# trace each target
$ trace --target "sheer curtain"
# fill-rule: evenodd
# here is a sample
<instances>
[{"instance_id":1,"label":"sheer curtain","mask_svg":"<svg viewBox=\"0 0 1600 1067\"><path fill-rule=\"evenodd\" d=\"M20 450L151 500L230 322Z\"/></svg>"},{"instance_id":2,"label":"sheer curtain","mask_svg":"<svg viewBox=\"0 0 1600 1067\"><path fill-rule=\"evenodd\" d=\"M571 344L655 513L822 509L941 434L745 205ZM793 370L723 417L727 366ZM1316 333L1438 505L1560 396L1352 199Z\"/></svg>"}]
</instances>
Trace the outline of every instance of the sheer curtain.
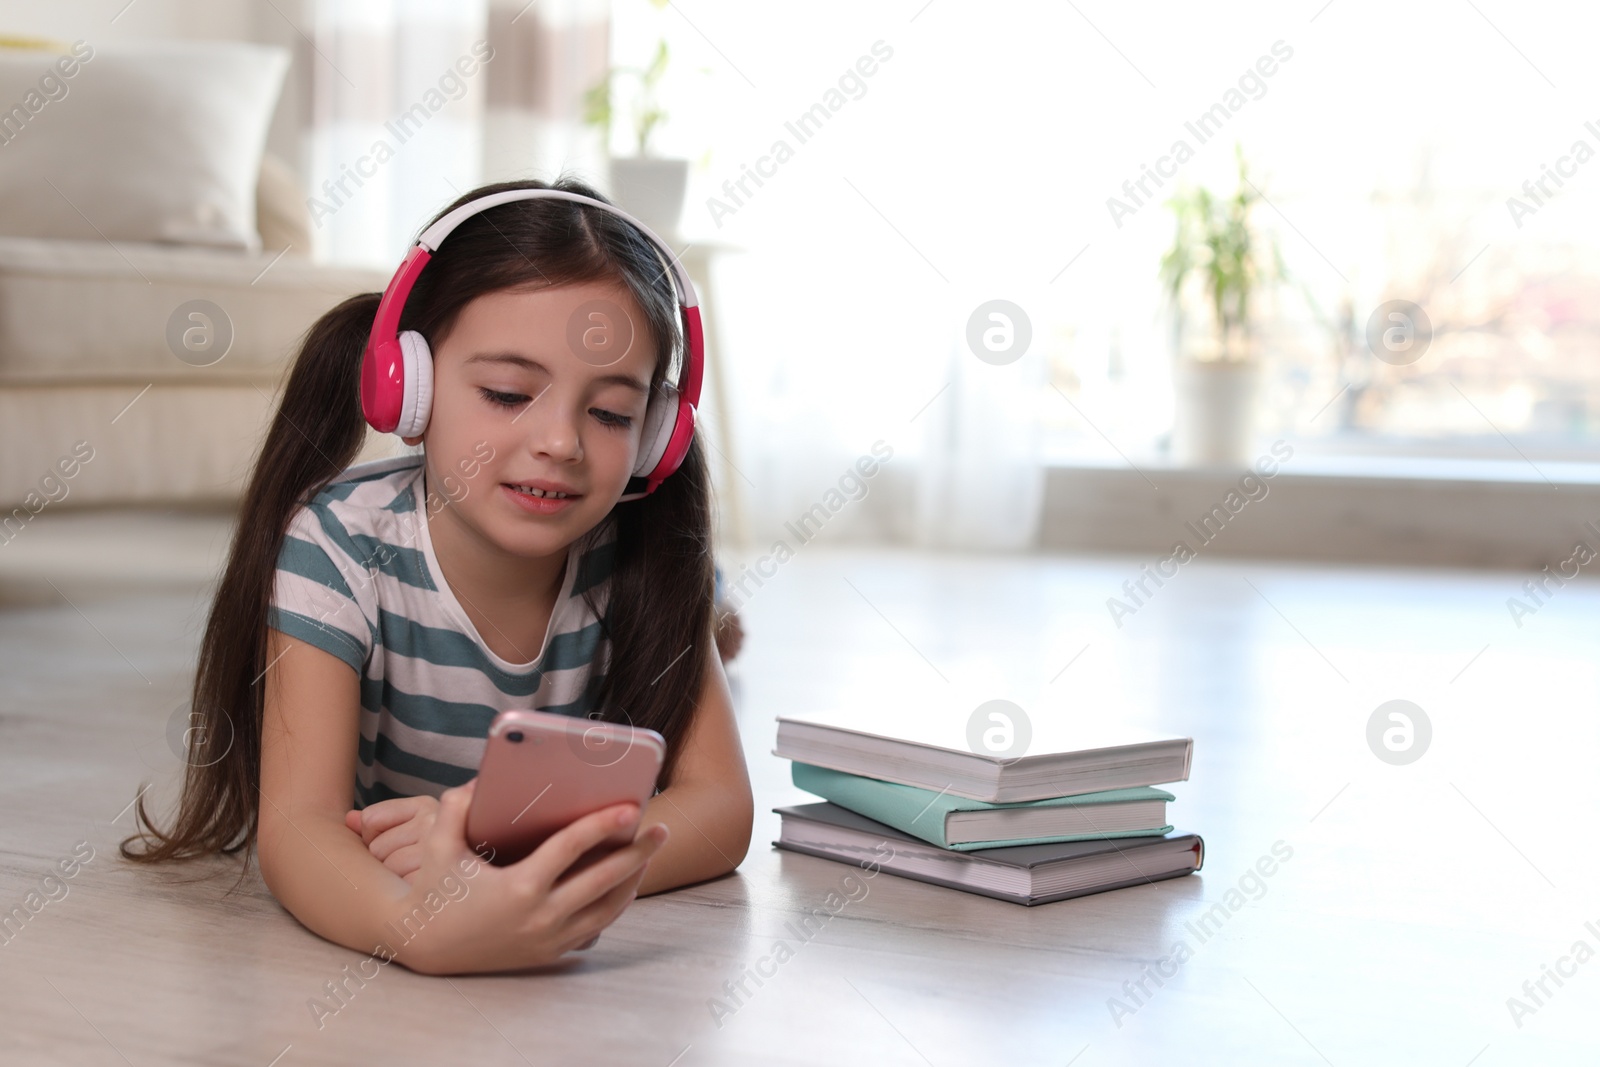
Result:
<instances>
[{"instance_id":1,"label":"sheer curtain","mask_svg":"<svg viewBox=\"0 0 1600 1067\"><path fill-rule=\"evenodd\" d=\"M1019 66L1056 69L1062 53L1017 33L1008 54L974 54L971 33L995 15L947 10L943 24L828 3L778 25L728 3L705 3L687 20L616 8L613 51L617 62L636 63L665 35L674 56L661 95L670 102L660 151L694 161L682 227L687 240L732 247L716 258L710 296L720 309L737 473L718 484L724 508L738 514L724 526L762 553L780 539L794 549L799 516L827 511L823 539L947 548L1020 549L1037 540L1044 473L1037 422L1048 362L1044 345L1065 294L1047 284L1071 256L1048 234L1046 217L1083 176L1040 171L1031 177L984 146L1021 144L1037 136L1036 119L1020 107L994 113L979 137L971 131L974 85L993 77L990 95L1009 94ZM1033 341L1023 358L1003 366L983 362L967 343L967 323L979 306L997 298L1014 302L1032 319ZM879 442L893 454L854 496L848 471ZM780 52L769 43L780 31L786 43Z\"/></svg>"},{"instance_id":2,"label":"sheer curtain","mask_svg":"<svg viewBox=\"0 0 1600 1067\"><path fill-rule=\"evenodd\" d=\"M583 89L601 78L607 66L610 6L598 0L310 0L309 54L301 53L311 71L311 99L305 168L318 258L391 267L425 219L461 193L483 182L526 176L552 177L564 166L594 175L604 170L599 138L581 126L578 105Z\"/></svg>"},{"instance_id":3,"label":"sheer curtain","mask_svg":"<svg viewBox=\"0 0 1600 1067\"><path fill-rule=\"evenodd\" d=\"M711 292L729 311L722 368L731 400L737 471L719 487L726 531L741 533L751 549L767 550L781 539L792 549L824 526L826 541L891 543L925 547L1005 550L1027 548L1036 538L1045 479L1036 413L1047 360L1036 346L1015 362L997 365L978 359L966 334L971 313L993 294L947 285L930 272L926 281L900 250L884 248L881 264L870 253L851 263L805 258L791 250L811 248L802 235L794 243L725 257ZM1013 287L1007 290L1026 311L1030 298ZM852 477L863 459L870 476Z\"/></svg>"},{"instance_id":4,"label":"sheer curtain","mask_svg":"<svg viewBox=\"0 0 1600 1067\"><path fill-rule=\"evenodd\" d=\"M1012 363L992 363L976 359L963 321L951 330L945 354L949 386L917 419L922 425L922 450L917 464L913 543L938 548L1014 550L1029 548L1037 535L1043 498L1044 472L1036 405L1047 362L1037 350ZM1006 328L987 318L983 330Z\"/></svg>"},{"instance_id":5,"label":"sheer curtain","mask_svg":"<svg viewBox=\"0 0 1600 1067\"><path fill-rule=\"evenodd\" d=\"M307 173L316 255L325 259L384 267L398 261L407 240L429 214L480 179L484 73L485 5L481 3L319 0L313 5L313 85Z\"/></svg>"},{"instance_id":6,"label":"sheer curtain","mask_svg":"<svg viewBox=\"0 0 1600 1067\"><path fill-rule=\"evenodd\" d=\"M610 4L603 0L494 0L488 6L488 36L497 56L488 71L482 177L488 182L523 177L553 178L562 168L574 170L596 181L604 174L604 146L598 133L581 124L583 92L603 78L610 64Z\"/></svg>"}]
</instances>

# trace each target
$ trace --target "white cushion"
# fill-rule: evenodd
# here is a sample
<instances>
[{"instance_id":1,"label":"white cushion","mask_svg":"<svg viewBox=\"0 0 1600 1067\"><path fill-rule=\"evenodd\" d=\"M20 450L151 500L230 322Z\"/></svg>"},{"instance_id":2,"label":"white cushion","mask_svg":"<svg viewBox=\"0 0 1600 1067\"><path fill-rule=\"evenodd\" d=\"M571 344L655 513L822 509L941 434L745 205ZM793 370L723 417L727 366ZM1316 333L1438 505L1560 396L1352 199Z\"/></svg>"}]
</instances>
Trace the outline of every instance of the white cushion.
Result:
<instances>
[{"instance_id":1,"label":"white cushion","mask_svg":"<svg viewBox=\"0 0 1600 1067\"><path fill-rule=\"evenodd\" d=\"M261 247L256 227L255 193L267 129L290 57L282 48L230 42L182 42L95 44L80 42L62 56L43 50L0 50L0 234L31 237L180 243L253 250Z\"/></svg>"}]
</instances>

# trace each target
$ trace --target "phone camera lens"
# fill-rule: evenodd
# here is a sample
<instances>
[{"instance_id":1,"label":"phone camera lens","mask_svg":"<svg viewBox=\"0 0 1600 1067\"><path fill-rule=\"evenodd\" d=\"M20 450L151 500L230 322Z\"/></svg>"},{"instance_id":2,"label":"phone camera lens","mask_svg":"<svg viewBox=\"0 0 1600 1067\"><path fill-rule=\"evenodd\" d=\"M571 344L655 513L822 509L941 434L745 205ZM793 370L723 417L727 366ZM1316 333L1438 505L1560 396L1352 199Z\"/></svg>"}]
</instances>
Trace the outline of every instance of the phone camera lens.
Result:
<instances>
[{"instance_id":1,"label":"phone camera lens","mask_svg":"<svg viewBox=\"0 0 1600 1067\"><path fill-rule=\"evenodd\" d=\"M511 731L506 734L506 737L509 742L516 743L521 742L524 738L522 731Z\"/></svg>"}]
</instances>

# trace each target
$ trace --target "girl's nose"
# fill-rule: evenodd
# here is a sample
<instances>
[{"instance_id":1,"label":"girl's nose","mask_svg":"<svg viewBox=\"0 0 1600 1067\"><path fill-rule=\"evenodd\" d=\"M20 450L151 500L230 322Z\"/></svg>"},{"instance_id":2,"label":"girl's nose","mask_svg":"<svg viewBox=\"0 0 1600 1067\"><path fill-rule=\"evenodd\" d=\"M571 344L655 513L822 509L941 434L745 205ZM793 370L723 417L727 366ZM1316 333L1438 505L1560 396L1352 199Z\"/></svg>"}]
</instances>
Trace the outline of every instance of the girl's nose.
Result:
<instances>
[{"instance_id":1,"label":"girl's nose","mask_svg":"<svg viewBox=\"0 0 1600 1067\"><path fill-rule=\"evenodd\" d=\"M552 404L530 421L528 448L536 455L543 455L560 462L570 462L580 460L583 454L581 436L575 419Z\"/></svg>"}]
</instances>

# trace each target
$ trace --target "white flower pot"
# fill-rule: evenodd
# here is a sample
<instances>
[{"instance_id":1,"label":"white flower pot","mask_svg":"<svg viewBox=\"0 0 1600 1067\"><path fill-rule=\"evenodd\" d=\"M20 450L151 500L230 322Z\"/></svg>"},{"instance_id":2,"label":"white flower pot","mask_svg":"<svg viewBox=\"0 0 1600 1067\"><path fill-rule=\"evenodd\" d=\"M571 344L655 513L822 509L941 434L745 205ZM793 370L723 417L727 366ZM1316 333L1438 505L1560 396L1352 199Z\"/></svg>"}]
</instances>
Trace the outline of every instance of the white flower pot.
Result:
<instances>
[{"instance_id":1,"label":"white flower pot","mask_svg":"<svg viewBox=\"0 0 1600 1067\"><path fill-rule=\"evenodd\" d=\"M1258 394L1262 375L1259 363L1253 360L1238 361L1180 359L1175 374L1176 407L1173 440L1174 461L1185 466L1248 466L1255 431Z\"/></svg>"},{"instance_id":2,"label":"white flower pot","mask_svg":"<svg viewBox=\"0 0 1600 1067\"><path fill-rule=\"evenodd\" d=\"M662 159L643 157L611 158L609 166L612 194L619 206L639 219L659 235L669 240L677 233L684 202L687 180L688 161L684 159Z\"/></svg>"}]
</instances>

